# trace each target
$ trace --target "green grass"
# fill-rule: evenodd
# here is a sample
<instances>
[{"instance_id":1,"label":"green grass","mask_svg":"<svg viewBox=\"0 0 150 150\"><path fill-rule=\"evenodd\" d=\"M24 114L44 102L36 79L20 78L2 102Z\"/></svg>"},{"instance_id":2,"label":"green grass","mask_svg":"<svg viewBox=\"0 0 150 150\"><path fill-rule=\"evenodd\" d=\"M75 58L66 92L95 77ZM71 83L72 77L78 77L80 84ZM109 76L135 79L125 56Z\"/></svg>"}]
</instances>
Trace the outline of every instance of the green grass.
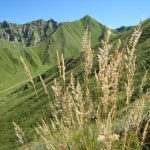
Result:
<instances>
[{"instance_id":1,"label":"green grass","mask_svg":"<svg viewBox=\"0 0 150 150\"><path fill-rule=\"evenodd\" d=\"M98 44L99 40L99 39L104 33L106 29L106 27L99 23L95 20L92 18L88 16L85 17L78 21L61 23L58 27L55 32L46 37L38 44L34 46L27 47L22 44L23 43L18 43L18 44L6 41L7 40L0 39L0 73L1 71L0 78L0 91L4 90L8 88L26 80L27 79L23 71L19 56L23 56L25 60L30 68L32 72L33 76L35 76L44 72L48 69L52 67L56 64L56 51L57 49L60 53L63 52L66 59L67 58L73 56L77 56L82 50L81 43L83 35L83 33L87 25L88 25L92 35L92 47L94 47ZM38 30L38 21L28 23L36 26L36 30ZM15 26L14 24L14 30L18 30L18 26L20 26L21 25Z\"/></svg>"},{"instance_id":2,"label":"green grass","mask_svg":"<svg viewBox=\"0 0 150 150\"><path fill-rule=\"evenodd\" d=\"M66 74L68 79L70 78L70 74L72 71L74 75L80 79L83 74L83 62L81 43L84 30L86 22L89 18L89 25L92 32L92 46L95 47L95 56L97 53L97 48L99 37L103 38L103 35L106 29L106 28L89 17L86 17L78 21L63 23L59 27L52 35L35 46L25 47L20 44L14 44L10 42L0 39L0 82L0 150L17 149L20 145L17 141L14 133L14 129L12 125L12 120L18 123L25 131L26 136L29 143L32 141L38 141L38 137L35 133L34 128L37 124L43 118L40 107L44 110L46 117L51 117L49 102L45 95L41 84L38 77L35 77L39 74L42 74L42 76L46 82L50 92L51 88L52 82L54 78L59 78L58 72L56 64L56 56L55 51L57 49L65 54L67 70ZM135 92L134 96L136 100L139 97L136 93L137 88L144 73L146 67L146 69L150 70L150 56L149 58L150 50L150 34L146 32L150 25L148 23L146 22L140 42L137 47L137 53L138 55L137 60L138 70L136 75ZM36 97L34 91L30 83L27 82L27 78L19 59L20 55L22 55L30 68L35 78L36 88L40 96L40 103ZM132 28L130 31L120 33L114 33L111 40L115 42L120 36L123 41L129 35L130 35L133 30ZM91 74L90 84L91 90L94 93L94 74ZM150 71L148 75L148 80L145 89L150 88ZM94 62L94 66L98 66L96 59ZM51 92L51 99L53 99L53 95Z\"/></svg>"}]
</instances>

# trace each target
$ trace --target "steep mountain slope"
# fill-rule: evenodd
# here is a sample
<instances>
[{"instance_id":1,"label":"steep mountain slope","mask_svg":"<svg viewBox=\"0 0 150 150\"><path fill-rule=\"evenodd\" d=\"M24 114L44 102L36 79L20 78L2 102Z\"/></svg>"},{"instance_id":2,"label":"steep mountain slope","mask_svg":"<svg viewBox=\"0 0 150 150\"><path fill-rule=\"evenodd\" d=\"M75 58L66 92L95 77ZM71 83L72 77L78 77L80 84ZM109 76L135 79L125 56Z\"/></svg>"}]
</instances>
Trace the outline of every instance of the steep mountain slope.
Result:
<instances>
[{"instance_id":1,"label":"steep mountain slope","mask_svg":"<svg viewBox=\"0 0 150 150\"><path fill-rule=\"evenodd\" d=\"M20 56L23 56L26 61L31 69L34 75L38 75L37 74L40 69L40 65L41 67L42 65L39 58L34 51L32 51L28 48L26 48L19 44L14 43L1 39L0 40L0 73L1 71L0 78L0 91L5 89L18 83L23 81L27 79L25 76L20 59ZM40 70L44 69L44 65L43 68Z\"/></svg>"},{"instance_id":2,"label":"steep mountain slope","mask_svg":"<svg viewBox=\"0 0 150 150\"><path fill-rule=\"evenodd\" d=\"M81 44L83 33L87 25L91 33L92 43L92 47L98 44L99 40L103 35L106 29L106 27L95 20L88 16L86 16L78 21L60 23L58 26L55 21L51 20L47 21L40 20L29 23L23 25L19 25L13 24L6 22L1 23L0 28L0 57L4 57L0 61L0 67L1 65L0 71L2 72L0 75L0 91L5 89L16 84L25 80L26 79L20 64L20 56L23 56L25 60L28 64L34 76L45 71L56 64L56 50L64 53L65 58L79 54L82 51ZM5 33L8 36L5 39ZM37 34L36 38L35 39L34 34ZM18 39L14 41L14 38L18 38Z\"/></svg>"},{"instance_id":3,"label":"steep mountain slope","mask_svg":"<svg viewBox=\"0 0 150 150\"><path fill-rule=\"evenodd\" d=\"M81 48L83 34L86 27L88 26L89 30L91 31L92 47L95 47L99 42L99 40L103 35L107 28L107 27L99 23L95 20L92 18L88 16L86 16L84 17L78 21L70 22L66 22L59 24L59 25L56 31L48 38L44 40L40 43L33 47L34 51L38 50L37 53L39 57L40 57L43 64L53 64L53 62L56 62L56 51L57 49L60 53L63 52L65 57L66 58L67 58L71 56L74 56L82 51L82 46Z\"/></svg>"}]
</instances>

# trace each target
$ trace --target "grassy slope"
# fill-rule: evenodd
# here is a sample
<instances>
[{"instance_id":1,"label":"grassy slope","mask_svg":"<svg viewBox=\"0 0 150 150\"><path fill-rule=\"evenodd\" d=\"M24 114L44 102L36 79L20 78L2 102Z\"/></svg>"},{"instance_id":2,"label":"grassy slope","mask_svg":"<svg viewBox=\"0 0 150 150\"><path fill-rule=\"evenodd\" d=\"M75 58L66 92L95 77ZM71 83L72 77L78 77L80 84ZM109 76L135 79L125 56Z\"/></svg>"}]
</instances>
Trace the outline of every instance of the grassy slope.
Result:
<instances>
[{"instance_id":1,"label":"grassy slope","mask_svg":"<svg viewBox=\"0 0 150 150\"><path fill-rule=\"evenodd\" d=\"M36 126L36 122L40 121L41 117L42 119L41 111L38 107L42 106L47 117L48 116L50 115L50 110L48 101L44 96L42 87L38 81L40 80L36 78L37 86L38 92L39 90L39 95L41 95L40 101L39 103L34 95L34 92L30 84L26 84L29 86L23 85L25 84L21 85L20 86L19 90L18 87L11 90L3 94L4 101L1 101L0 108L0 140L0 149L4 150L11 149L16 149L19 145L15 137L12 125L12 121L15 120L18 124L24 128L29 141L33 139L36 141L35 131L33 129L34 126ZM140 42L137 48L138 48L138 59L137 57L140 72L138 72L137 77L141 78L141 74L143 74L143 68L141 68L141 67L143 63L147 65L147 69L150 69L149 63L150 61L149 55L148 55L150 52L149 48L150 48L149 40L150 41L149 34L145 34L148 32L144 31L150 26L146 23L144 27L143 33L141 39L144 38L144 40ZM69 79L69 75L72 71L75 75L80 77L82 73L83 63L81 55L80 57L76 56L76 58L70 58L67 63L68 65L67 73L68 77ZM44 74L43 73L43 78L44 78L47 84L49 84L49 89L51 89L50 85L53 78L58 77L58 74L57 67L54 67ZM125 39L127 36L132 31L128 31L123 33L122 39ZM150 79L148 77L148 83L150 83ZM57 37L55 32L55 37L59 38L59 36ZM45 46L44 42L43 44L42 42L43 46ZM91 86L92 84L92 78L91 80ZM70 56L70 54L65 54L67 55ZM65 30L65 35L67 34ZM82 40L78 41L80 43L81 41ZM147 87L150 86L150 85L147 85ZM39 47L42 45L38 45ZM9 93L14 92L11 94ZM138 81L137 84L139 84ZM117 36L116 39L118 38ZM42 41L45 42L47 41Z\"/></svg>"},{"instance_id":2,"label":"grassy slope","mask_svg":"<svg viewBox=\"0 0 150 150\"><path fill-rule=\"evenodd\" d=\"M105 30L106 30L106 27L100 24L95 20L92 18L88 16L85 17L78 21L70 22L65 22L59 25L59 26L55 32L48 38L43 41L37 45L38 46L33 47L34 51L38 51L37 53L44 65L45 64L51 64L56 63L56 50L57 50L64 53L65 58L67 58L71 56L76 56L76 54L78 54L82 51L81 44L82 39L84 30L87 26L88 25L92 35L91 40L92 38L92 47L93 47L98 44L99 40L99 38L103 35Z\"/></svg>"},{"instance_id":3,"label":"grassy slope","mask_svg":"<svg viewBox=\"0 0 150 150\"><path fill-rule=\"evenodd\" d=\"M12 94L8 95L6 100L2 103L0 105L1 110L0 112L0 116L4 116L0 118L0 132L3 134L0 134L0 149L6 150L9 149L14 149L19 145L15 137L13 128L12 123L13 119L14 120L20 124L25 130L27 137L29 138L28 141L32 140L36 140L35 131L33 130L36 125L36 123L40 121L41 118L43 118L42 114L41 109L40 110L41 105L44 110L45 115L48 117L50 114L50 110L49 103L47 98L45 98L45 93L43 96L43 91L42 87L40 83L37 83L36 88L40 96L40 103L37 99L34 93L34 91L31 85L27 84L28 85L29 85L28 89L25 90L25 86L21 86L20 89L19 89ZM70 69L69 68L68 74L71 70L72 71L77 74L79 74L82 72L79 66L80 65L82 60L81 61L79 57L78 59L73 59L69 60L69 64L68 65ZM57 67L54 67L45 74L43 75L47 78L46 81L47 84L51 84L51 81L55 78L53 77L58 77L58 74ZM48 89L51 89L50 85Z\"/></svg>"},{"instance_id":4,"label":"grassy slope","mask_svg":"<svg viewBox=\"0 0 150 150\"><path fill-rule=\"evenodd\" d=\"M100 24L95 20L92 18L88 16L87 16L78 21L71 22L67 22L60 24L56 31L44 40L38 44L39 45L29 47L25 47L20 44L16 44L0 39L0 67L1 65L0 72L1 70L0 79L0 91L4 90L27 79L24 73L23 72L19 57L22 55L29 66L34 76L39 75L37 74L42 73L48 69L56 64L56 49L64 53L66 59L67 58L71 56L75 56L81 52L82 51L81 44L83 33L87 25L91 31L92 37L92 47L93 47L98 44L99 40L100 37L103 36L104 32L106 29L106 27Z\"/></svg>"},{"instance_id":5,"label":"grassy slope","mask_svg":"<svg viewBox=\"0 0 150 150\"><path fill-rule=\"evenodd\" d=\"M31 51L28 47L28 49L24 47L21 45L12 43L2 39L0 39L0 73L1 71L0 78L0 91L4 90L27 79L24 73L20 60L20 56L23 56L26 62L27 62L33 73L33 75L37 75L38 72L45 71L44 68L40 71L40 69L41 63L39 58L34 51Z\"/></svg>"}]
</instances>

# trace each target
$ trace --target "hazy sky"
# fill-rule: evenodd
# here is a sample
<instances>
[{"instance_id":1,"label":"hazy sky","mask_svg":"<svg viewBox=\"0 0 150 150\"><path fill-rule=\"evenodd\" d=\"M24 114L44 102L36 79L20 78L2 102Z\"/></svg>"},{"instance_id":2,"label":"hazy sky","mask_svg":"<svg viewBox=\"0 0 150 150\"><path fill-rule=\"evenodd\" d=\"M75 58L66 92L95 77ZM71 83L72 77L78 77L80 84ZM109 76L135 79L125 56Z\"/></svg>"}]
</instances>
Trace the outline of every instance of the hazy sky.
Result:
<instances>
[{"instance_id":1,"label":"hazy sky","mask_svg":"<svg viewBox=\"0 0 150 150\"><path fill-rule=\"evenodd\" d=\"M119 26L126 25L133 25L138 24L141 18L142 18L146 19L150 17L150 0L0 0L0 21L1 23L4 19L5 20L16 23L25 23L33 20L42 19L47 20L52 18L53 19L59 22L77 20L81 18L86 15L90 15L98 21L112 28L121 27Z\"/></svg>"}]
</instances>

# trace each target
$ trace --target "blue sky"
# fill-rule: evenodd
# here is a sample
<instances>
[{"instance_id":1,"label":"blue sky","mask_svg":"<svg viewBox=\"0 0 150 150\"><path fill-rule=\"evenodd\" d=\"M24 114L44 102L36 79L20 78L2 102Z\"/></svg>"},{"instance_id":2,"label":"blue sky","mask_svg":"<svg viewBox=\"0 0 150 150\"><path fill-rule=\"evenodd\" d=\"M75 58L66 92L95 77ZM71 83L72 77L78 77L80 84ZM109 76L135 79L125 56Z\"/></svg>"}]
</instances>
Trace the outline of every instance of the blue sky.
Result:
<instances>
[{"instance_id":1,"label":"blue sky","mask_svg":"<svg viewBox=\"0 0 150 150\"><path fill-rule=\"evenodd\" d=\"M98 21L112 28L120 27L120 26L124 25L128 26L129 25L133 25L138 24L141 18L142 18L146 19L150 17L150 0L1 0L0 5L0 21L1 23L4 19L5 20L16 23L25 23L33 20L42 19L47 20L52 18L53 19L59 22L78 20L79 19L86 15L90 15Z\"/></svg>"}]
</instances>

